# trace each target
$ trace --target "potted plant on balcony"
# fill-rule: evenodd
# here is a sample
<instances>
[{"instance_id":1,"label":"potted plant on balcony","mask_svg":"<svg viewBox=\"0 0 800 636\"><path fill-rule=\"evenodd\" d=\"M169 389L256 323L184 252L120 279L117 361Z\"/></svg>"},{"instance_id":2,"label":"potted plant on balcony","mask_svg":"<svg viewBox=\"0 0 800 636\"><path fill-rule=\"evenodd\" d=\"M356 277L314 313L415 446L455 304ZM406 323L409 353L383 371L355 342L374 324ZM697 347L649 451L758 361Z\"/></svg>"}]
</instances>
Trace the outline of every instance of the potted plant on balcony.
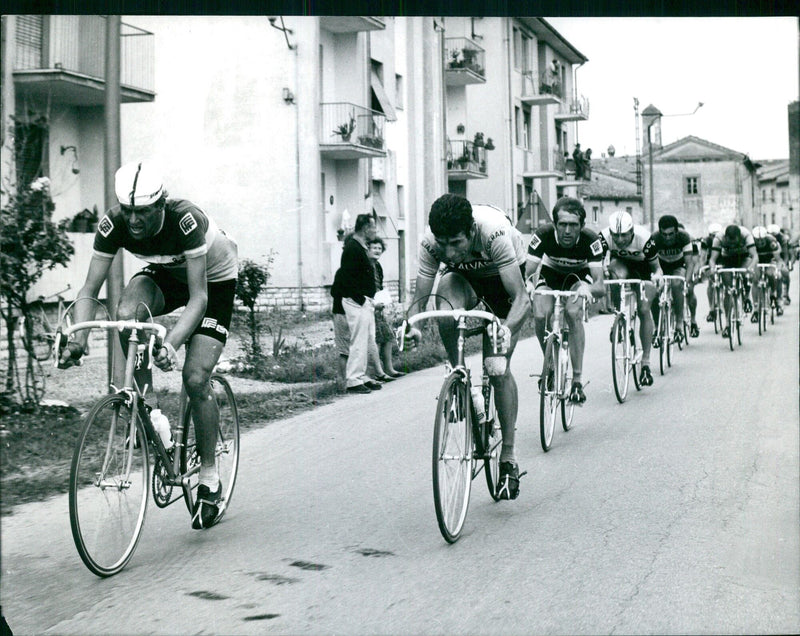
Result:
<instances>
[{"instance_id":1,"label":"potted plant on balcony","mask_svg":"<svg viewBox=\"0 0 800 636\"><path fill-rule=\"evenodd\" d=\"M333 131L333 135L337 135L341 136L343 142L349 142L352 134L355 129L356 125L356 120L353 112L350 115L349 122L341 124Z\"/></svg>"},{"instance_id":2,"label":"potted plant on balcony","mask_svg":"<svg viewBox=\"0 0 800 636\"><path fill-rule=\"evenodd\" d=\"M492 138L488 137L486 141L485 146L486 150L494 150L495 148Z\"/></svg>"}]
</instances>

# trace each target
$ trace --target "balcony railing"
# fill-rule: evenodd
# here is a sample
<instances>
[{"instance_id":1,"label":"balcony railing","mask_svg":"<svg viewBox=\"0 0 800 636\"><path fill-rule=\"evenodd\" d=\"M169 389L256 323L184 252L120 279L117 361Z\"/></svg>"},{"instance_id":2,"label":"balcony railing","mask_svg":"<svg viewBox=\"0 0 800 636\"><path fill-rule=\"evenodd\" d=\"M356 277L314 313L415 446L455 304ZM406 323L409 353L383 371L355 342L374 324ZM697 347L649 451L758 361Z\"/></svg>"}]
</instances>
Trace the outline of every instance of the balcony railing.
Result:
<instances>
[{"instance_id":1,"label":"balcony railing","mask_svg":"<svg viewBox=\"0 0 800 636\"><path fill-rule=\"evenodd\" d=\"M548 88L547 92L543 92L544 81L546 76L543 74L540 76L533 71L523 71L521 76L522 80L521 93L521 102L528 104L545 105L559 103L561 94L552 92L552 84L547 84Z\"/></svg>"},{"instance_id":2,"label":"balcony railing","mask_svg":"<svg viewBox=\"0 0 800 636\"><path fill-rule=\"evenodd\" d=\"M384 130L386 117L383 113L347 102L335 102L321 104L322 115L321 120L320 142L321 150L327 154L344 159L385 156L385 145Z\"/></svg>"},{"instance_id":3,"label":"balcony railing","mask_svg":"<svg viewBox=\"0 0 800 636\"><path fill-rule=\"evenodd\" d=\"M445 38L445 61L446 83L451 86L481 83L485 83L485 53L483 49L469 38Z\"/></svg>"},{"instance_id":4,"label":"balcony railing","mask_svg":"<svg viewBox=\"0 0 800 636\"><path fill-rule=\"evenodd\" d=\"M487 151L484 146L476 146L472 141L462 140L449 140L447 156L448 179L461 180L488 177Z\"/></svg>"},{"instance_id":5,"label":"balcony railing","mask_svg":"<svg viewBox=\"0 0 800 636\"><path fill-rule=\"evenodd\" d=\"M562 151L557 147L551 149L546 158L546 162L536 161L539 153L526 152L525 157L525 168L523 174L524 177L533 178L558 178L563 177L565 169L565 158Z\"/></svg>"},{"instance_id":6,"label":"balcony railing","mask_svg":"<svg viewBox=\"0 0 800 636\"><path fill-rule=\"evenodd\" d=\"M555 118L561 121L583 121L589 119L589 101L586 97L582 96L580 98L571 100L562 104L559 108L558 112L555 114Z\"/></svg>"},{"instance_id":7,"label":"balcony railing","mask_svg":"<svg viewBox=\"0 0 800 636\"><path fill-rule=\"evenodd\" d=\"M30 86L38 82L64 82L73 84L82 95L76 98L76 103L102 103L102 94L91 96L89 92L102 90L105 79L105 42L106 16L34 15L17 16L14 63L15 81ZM123 22L121 26L121 70L120 80L123 90L122 101L152 101L154 94L154 34Z\"/></svg>"}]
</instances>

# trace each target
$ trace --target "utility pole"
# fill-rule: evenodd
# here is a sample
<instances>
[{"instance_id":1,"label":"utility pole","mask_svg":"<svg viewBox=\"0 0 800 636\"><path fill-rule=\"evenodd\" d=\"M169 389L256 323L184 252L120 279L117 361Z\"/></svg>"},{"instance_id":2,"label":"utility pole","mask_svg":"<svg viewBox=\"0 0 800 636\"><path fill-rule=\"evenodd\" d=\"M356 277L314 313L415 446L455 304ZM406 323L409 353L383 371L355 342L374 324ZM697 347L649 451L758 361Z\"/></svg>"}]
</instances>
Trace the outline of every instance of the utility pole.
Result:
<instances>
[{"instance_id":1,"label":"utility pole","mask_svg":"<svg viewBox=\"0 0 800 636\"><path fill-rule=\"evenodd\" d=\"M636 172L636 178L637 194L640 198L642 195L642 163L641 156L640 133L639 111L638 110L639 102L638 98L634 97L635 128L636 134L636 167L635 165Z\"/></svg>"},{"instance_id":2,"label":"utility pole","mask_svg":"<svg viewBox=\"0 0 800 636\"><path fill-rule=\"evenodd\" d=\"M105 79L104 112L105 133L104 142L104 195L106 211L117 204L115 193L114 180L115 173L121 162L120 121L120 50L121 18L117 15L107 15L106 20L105 49ZM116 312L124 281L123 256L120 250L115 256L106 281L107 308L112 318L116 320ZM122 377L124 360L119 339L110 331L107 337L107 374L109 386Z\"/></svg>"}]
</instances>

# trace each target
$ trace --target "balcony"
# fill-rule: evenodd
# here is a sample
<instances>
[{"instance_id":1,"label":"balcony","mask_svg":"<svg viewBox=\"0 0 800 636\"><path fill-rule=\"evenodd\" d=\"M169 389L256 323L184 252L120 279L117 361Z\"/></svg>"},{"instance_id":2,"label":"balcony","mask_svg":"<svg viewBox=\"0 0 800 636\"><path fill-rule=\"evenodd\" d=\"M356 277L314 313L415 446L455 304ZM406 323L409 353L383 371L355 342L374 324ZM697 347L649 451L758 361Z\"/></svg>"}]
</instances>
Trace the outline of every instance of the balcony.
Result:
<instances>
[{"instance_id":1,"label":"balcony","mask_svg":"<svg viewBox=\"0 0 800 636\"><path fill-rule=\"evenodd\" d=\"M445 78L447 86L461 86L469 84L486 83L485 70L485 51L474 42L468 38L445 38Z\"/></svg>"},{"instance_id":2,"label":"balcony","mask_svg":"<svg viewBox=\"0 0 800 636\"><path fill-rule=\"evenodd\" d=\"M589 117L589 100L583 96L578 99L575 99L561 105L557 113L555 113L555 119L559 121L586 121Z\"/></svg>"},{"instance_id":3,"label":"balcony","mask_svg":"<svg viewBox=\"0 0 800 636\"><path fill-rule=\"evenodd\" d=\"M563 178L565 170L565 159L560 148L553 148L547 157L547 161L543 164L541 160L541 155L530 151L526 151L523 171L522 176L526 178L538 178L542 179L551 178Z\"/></svg>"},{"instance_id":4,"label":"balcony","mask_svg":"<svg viewBox=\"0 0 800 636\"><path fill-rule=\"evenodd\" d=\"M105 80L105 16L25 15L17 17L13 73L16 93L23 98L46 99L54 102L76 106L95 106L104 104ZM155 100L154 81L154 34L124 23L121 27L120 99L122 103L151 102Z\"/></svg>"},{"instance_id":5,"label":"balcony","mask_svg":"<svg viewBox=\"0 0 800 636\"><path fill-rule=\"evenodd\" d=\"M322 115L320 137L320 151L324 156L337 160L347 160L386 156L384 136L385 114L347 102L321 103Z\"/></svg>"},{"instance_id":6,"label":"balcony","mask_svg":"<svg viewBox=\"0 0 800 636\"><path fill-rule=\"evenodd\" d=\"M476 146L472 141L462 140L448 140L448 147L447 158L448 180L459 181L474 179L484 179L488 177L487 152L485 146Z\"/></svg>"},{"instance_id":7,"label":"balcony","mask_svg":"<svg viewBox=\"0 0 800 636\"><path fill-rule=\"evenodd\" d=\"M384 30L386 27L384 18L365 16L320 16L320 27L323 29L333 33L351 33L367 31Z\"/></svg>"},{"instance_id":8,"label":"balcony","mask_svg":"<svg viewBox=\"0 0 800 636\"><path fill-rule=\"evenodd\" d=\"M538 76L532 71L526 71L522 73L522 80L521 99L522 103L530 105L544 105L560 103L560 85L554 85L546 82L547 77L544 73Z\"/></svg>"}]
</instances>

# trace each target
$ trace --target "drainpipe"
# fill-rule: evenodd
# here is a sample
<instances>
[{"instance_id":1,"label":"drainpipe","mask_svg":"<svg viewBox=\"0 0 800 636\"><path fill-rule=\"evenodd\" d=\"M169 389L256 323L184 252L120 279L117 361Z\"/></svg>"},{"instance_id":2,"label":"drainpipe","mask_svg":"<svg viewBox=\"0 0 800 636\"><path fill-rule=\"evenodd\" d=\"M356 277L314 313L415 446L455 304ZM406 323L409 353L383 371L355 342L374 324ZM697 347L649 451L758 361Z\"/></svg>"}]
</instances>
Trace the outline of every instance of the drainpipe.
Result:
<instances>
[{"instance_id":1,"label":"drainpipe","mask_svg":"<svg viewBox=\"0 0 800 636\"><path fill-rule=\"evenodd\" d=\"M514 176L515 176L513 159L514 155L514 132L513 128L514 122L513 118L514 106L512 87L511 81L513 60L511 53L511 44L512 40L511 31L511 18L507 17L506 22L504 45L506 56L507 80L508 109L507 118L507 130L508 134L507 141L508 168L506 173L511 175L506 190L506 210L512 210L512 216L515 212L514 199Z\"/></svg>"},{"instance_id":2,"label":"drainpipe","mask_svg":"<svg viewBox=\"0 0 800 636\"><path fill-rule=\"evenodd\" d=\"M303 273L302 242L302 199L300 177L300 120L299 105L297 97L294 102L295 110L295 153L296 167L295 171L296 193L297 233L297 267L298 279L299 311L305 312ZM299 43L296 42L293 47L295 58L295 91L297 95L299 87L299 58L298 53Z\"/></svg>"}]
</instances>

